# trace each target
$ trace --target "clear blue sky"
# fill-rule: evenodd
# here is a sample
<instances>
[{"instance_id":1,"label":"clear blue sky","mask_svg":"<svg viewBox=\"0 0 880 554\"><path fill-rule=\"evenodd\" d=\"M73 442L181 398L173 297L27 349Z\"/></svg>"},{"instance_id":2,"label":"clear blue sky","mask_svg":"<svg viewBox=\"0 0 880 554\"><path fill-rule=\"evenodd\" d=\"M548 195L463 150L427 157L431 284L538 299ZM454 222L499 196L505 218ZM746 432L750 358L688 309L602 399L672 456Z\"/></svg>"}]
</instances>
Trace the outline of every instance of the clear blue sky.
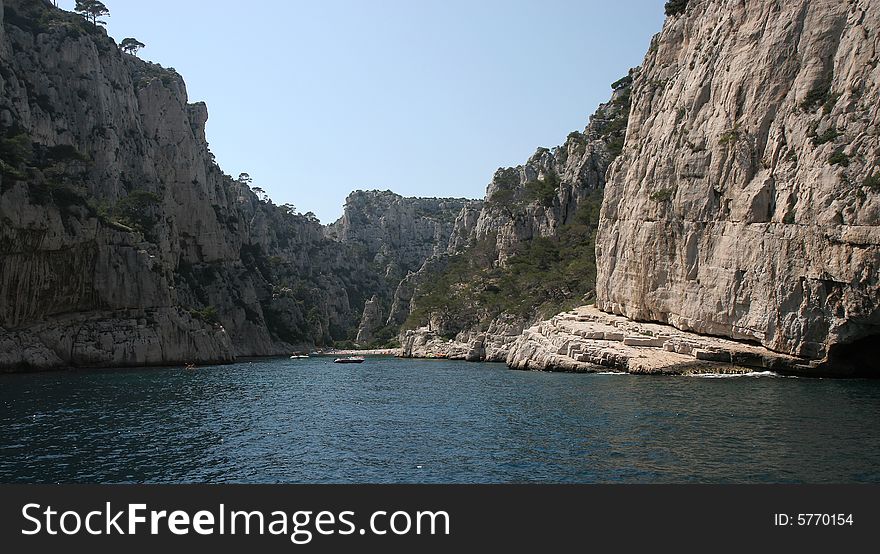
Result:
<instances>
[{"instance_id":1,"label":"clear blue sky","mask_svg":"<svg viewBox=\"0 0 880 554\"><path fill-rule=\"evenodd\" d=\"M140 57L178 70L187 82L190 101L205 101L209 108L208 139L222 169L232 175L247 171L277 204L292 203L302 212L314 211L325 224L339 217L346 194L355 189L389 189L408 196L456 196L481 198L496 168L522 164L538 147L559 145L570 131L582 129L596 106L610 96L610 84L642 61L652 35L661 29L664 0L210 0L104 0L111 12L107 28L117 42L130 35L147 44ZM75 0L60 0L60 6L71 10Z\"/></svg>"}]
</instances>

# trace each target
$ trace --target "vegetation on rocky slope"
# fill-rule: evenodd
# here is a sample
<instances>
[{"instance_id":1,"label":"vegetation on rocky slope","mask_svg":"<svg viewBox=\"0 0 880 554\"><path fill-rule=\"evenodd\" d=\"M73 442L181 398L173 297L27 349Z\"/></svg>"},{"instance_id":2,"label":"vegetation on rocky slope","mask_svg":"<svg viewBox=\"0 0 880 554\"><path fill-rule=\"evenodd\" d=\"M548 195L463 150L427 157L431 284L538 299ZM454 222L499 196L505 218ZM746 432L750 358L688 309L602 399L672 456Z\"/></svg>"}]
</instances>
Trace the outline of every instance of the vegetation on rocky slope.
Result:
<instances>
[{"instance_id":1,"label":"vegetation on rocky slope","mask_svg":"<svg viewBox=\"0 0 880 554\"><path fill-rule=\"evenodd\" d=\"M5 210L0 242L17 245L36 228L55 238L55 243L28 242L27 248L0 248L6 273L25 293L5 297L0 314L19 314L0 321L9 330L39 322L47 331L34 338L50 350L61 351L58 314L79 322L128 329L107 348L98 343L88 364L110 364L149 333L169 333L162 348L189 357L186 333L196 329L211 337L200 359L227 359L227 341L239 355L278 353L292 346L346 344L358 337L358 322L367 299L378 295L386 324L371 331L372 346L392 344L408 308L405 304L398 318L386 318L397 285L429 257L446 251L463 207L479 214L481 204L454 199L390 199L349 212L350 237L342 223L327 231L310 214L300 215L291 206L275 206L260 190L224 174L208 149L204 133L207 110L203 104L188 104L183 78L173 70L123 54L105 29L42 1L9 0L5 3L3 87L0 133L0 192ZM562 148L540 151L533 168L509 172L510 183L500 184L487 211L491 225L514 227L517 219L540 216L548 226L502 251L497 237L475 239L420 289L408 323L442 315L455 327L479 325L504 312L525 318L547 314L582 301L595 285L594 239L601 185L595 181L623 146L632 77L614 83L615 97L584 132L572 133ZM59 303L45 282L71 281L69 294ZM58 245L67 253L83 249L92 253L72 268ZM18 262L15 256L49 261L46 267ZM153 353L146 350L124 363L145 363ZM468 233L457 231L456 249L467 243ZM115 144L116 157L103 156L107 143ZM166 320L145 313L160 310ZM80 358L62 360L76 366Z\"/></svg>"},{"instance_id":2,"label":"vegetation on rocky slope","mask_svg":"<svg viewBox=\"0 0 880 554\"><path fill-rule=\"evenodd\" d=\"M463 330L485 330L494 319L505 314L524 321L546 317L584 303L590 299L595 287L595 239L601 204L605 170L622 151L628 121L633 75L629 74L611 85L615 92L612 100L597 111L584 133L576 132L570 134L564 146L552 151L540 149L530 162L540 175L532 178L523 178L520 172L531 170L520 168L501 169L496 174L485 204L485 211L496 218L494 228L517 227L518 223L552 214L566 221L551 233L537 234L517 242L502 260L496 234L489 233L478 239L474 237L466 249L449 257L443 269L423 280L416 289L410 314L402 328L411 329L430 324L434 330L451 339ZM592 182L580 164L588 157L601 159L596 169L600 176L598 182ZM563 186L574 195L584 195L576 202L560 192ZM574 216L566 219L563 214L574 209ZM542 165L548 159L553 161L547 168Z\"/></svg>"},{"instance_id":3,"label":"vegetation on rocky slope","mask_svg":"<svg viewBox=\"0 0 880 554\"><path fill-rule=\"evenodd\" d=\"M581 305L594 289L596 272L594 250L599 211L601 204L601 192L595 192L579 209L575 222L563 226L557 236L532 238L517 245L516 252L503 267L495 264L495 245L489 240L481 240L452 257L446 269L434 276L420 287L413 309L404 327L413 328L432 320L440 325L443 334L452 339L462 329L480 328L484 330L493 319L502 314L510 314L525 319L544 317Z\"/></svg>"},{"instance_id":4,"label":"vegetation on rocky slope","mask_svg":"<svg viewBox=\"0 0 880 554\"><path fill-rule=\"evenodd\" d=\"M313 345L325 346L355 338L363 304L380 285L380 275L355 248L324 237L320 223L310 214L300 215L290 206L275 206L264 194L225 175L208 149L204 133L207 111L203 103L188 104L184 80L174 71L123 53L103 28L43 1L5 0L0 71L0 272L9 286L0 299L0 335L21 332L37 347L32 355L19 348L6 352L9 363L25 366L128 365L190 361L223 361L234 355L267 355ZM64 342L72 326L93 329L95 334L80 333L83 344ZM114 333L111 341L90 338ZM115 155L105 156L109 143ZM17 335L6 344L21 342Z\"/></svg>"}]
</instances>

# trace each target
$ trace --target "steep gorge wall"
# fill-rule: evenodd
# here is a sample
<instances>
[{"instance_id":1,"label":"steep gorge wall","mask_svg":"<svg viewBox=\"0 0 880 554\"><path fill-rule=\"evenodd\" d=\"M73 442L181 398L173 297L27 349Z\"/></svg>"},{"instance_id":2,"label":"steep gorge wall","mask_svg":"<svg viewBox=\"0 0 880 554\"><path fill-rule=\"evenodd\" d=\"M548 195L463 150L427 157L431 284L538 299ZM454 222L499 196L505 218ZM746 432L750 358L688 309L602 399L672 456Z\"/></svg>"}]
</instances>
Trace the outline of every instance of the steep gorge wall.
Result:
<instances>
[{"instance_id":1,"label":"steep gorge wall","mask_svg":"<svg viewBox=\"0 0 880 554\"><path fill-rule=\"evenodd\" d=\"M418 198L404 197L389 191L358 191L350 194L346 200L343 216L336 222L328 226L325 232L327 236L343 243L358 245L366 257L372 261L386 278L396 282L412 271L416 270L430 257L445 251L458 217L462 210L479 209L481 201L453 198Z\"/></svg>"},{"instance_id":2,"label":"steep gorge wall","mask_svg":"<svg viewBox=\"0 0 880 554\"><path fill-rule=\"evenodd\" d=\"M359 191L350 194L346 200L343 217L325 228L325 235L349 248L379 276L379 285L373 291L373 298L364 304L364 311L355 341L362 346L376 341L386 342L396 335L399 326L406 317L394 303L395 291L430 258L446 252L452 235L460 232L461 214L478 211L482 205L480 201L452 198L419 198L403 197L390 191Z\"/></svg>"},{"instance_id":3,"label":"steep gorge wall","mask_svg":"<svg viewBox=\"0 0 880 554\"><path fill-rule=\"evenodd\" d=\"M880 4L871 0L691 0L685 12L669 18L653 42L633 91L633 102L625 148L611 169L597 237L598 307L638 320L667 322L683 330L755 341L773 350L850 370L846 365L867 363L867 346L880 338L880 82Z\"/></svg>"},{"instance_id":4,"label":"steep gorge wall","mask_svg":"<svg viewBox=\"0 0 880 554\"><path fill-rule=\"evenodd\" d=\"M592 242L607 168L619 153L623 143L629 109L630 89L635 70L611 86L614 91L610 101L599 106L583 132L571 132L562 145L553 149L541 148L523 165L499 169L492 178L482 205L465 207L458 216L445 253L430 258L420 270L402 281L395 294L389 322L406 323L401 339L405 356L434 356L499 361L506 359L507 348L529 323L546 311L583 303L593 289Z\"/></svg>"},{"instance_id":5,"label":"steep gorge wall","mask_svg":"<svg viewBox=\"0 0 880 554\"><path fill-rule=\"evenodd\" d=\"M324 237L321 223L259 199L247 186L222 173L208 149L204 128L208 116L205 104L188 102L184 82L175 72L122 53L104 30L40 0L0 0L0 283L0 368L23 369L74 366L114 366L233 360L234 356L284 353L296 347L348 338L356 327L362 307L380 281L365 261L348 248Z\"/></svg>"}]
</instances>

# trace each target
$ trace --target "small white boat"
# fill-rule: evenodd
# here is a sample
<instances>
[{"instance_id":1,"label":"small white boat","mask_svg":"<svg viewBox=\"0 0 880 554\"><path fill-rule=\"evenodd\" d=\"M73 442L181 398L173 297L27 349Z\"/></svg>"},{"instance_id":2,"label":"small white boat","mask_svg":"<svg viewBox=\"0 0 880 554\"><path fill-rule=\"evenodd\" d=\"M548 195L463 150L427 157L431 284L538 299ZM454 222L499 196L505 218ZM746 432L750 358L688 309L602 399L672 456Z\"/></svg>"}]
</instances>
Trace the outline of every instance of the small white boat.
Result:
<instances>
[{"instance_id":1,"label":"small white boat","mask_svg":"<svg viewBox=\"0 0 880 554\"><path fill-rule=\"evenodd\" d=\"M308 354L295 354L290 356L290 359L306 359L310 357Z\"/></svg>"},{"instance_id":2,"label":"small white boat","mask_svg":"<svg viewBox=\"0 0 880 554\"><path fill-rule=\"evenodd\" d=\"M334 360L334 363L347 364L357 364L365 362L365 358L361 356L350 356L345 358L338 358Z\"/></svg>"}]
</instances>

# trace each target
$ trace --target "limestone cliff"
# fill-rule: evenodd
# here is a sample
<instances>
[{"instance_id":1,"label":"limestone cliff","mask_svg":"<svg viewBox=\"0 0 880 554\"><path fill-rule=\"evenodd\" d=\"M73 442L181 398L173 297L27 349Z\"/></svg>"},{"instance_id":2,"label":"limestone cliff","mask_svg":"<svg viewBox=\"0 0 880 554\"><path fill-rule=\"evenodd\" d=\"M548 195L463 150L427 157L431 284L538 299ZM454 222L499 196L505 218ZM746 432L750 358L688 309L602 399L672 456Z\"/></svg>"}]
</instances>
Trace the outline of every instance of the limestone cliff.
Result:
<instances>
[{"instance_id":1,"label":"limestone cliff","mask_svg":"<svg viewBox=\"0 0 880 554\"><path fill-rule=\"evenodd\" d=\"M686 9L669 17L661 33L655 38L633 89L629 128L623 152L610 170L597 241L599 308L639 320L667 322L680 329L757 342L778 352L813 360L817 370L850 373L877 366L868 350L880 338L880 226L880 4L872 0L752 0L745 2L690 0Z\"/></svg>"},{"instance_id":2,"label":"limestone cliff","mask_svg":"<svg viewBox=\"0 0 880 554\"><path fill-rule=\"evenodd\" d=\"M359 344L370 344L375 338L376 331L383 327L384 323L382 312L381 302L378 295L374 295L370 300L365 303L363 313L355 341Z\"/></svg>"},{"instance_id":3,"label":"limestone cliff","mask_svg":"<svg viewBox=\"0 0 880 554\"><path fill-rule=\"evenodd\" d=\"M572 132L561 146L552 149L540 148L524 165L497 170L487 189L486 198L479 210L468 206L458 216L446 254L431 259L420 271L410 276L399 285L391 311L400 323L407 319L401 342L406 356L441 356L470 359L505 360L508 348L532 320L587 301L594 287L593 240L606 170L622 147L628 114L631 83L636 70L612 85L612 99L598 108L583 132Z\"/></svg>"},{"instance_id":4,"label":"limestone cliff","mask_svg":"<svg viewBox=\"0 0 880 554\"><path fill-rule=\"evenodd\" d=\"M379 275L378 286L372 290L373 298L365 303L356 341L359 345L383 346L394 339L401 323L406 319L409 299L402 291L407 290L406 283L413 279L414 273L422 267L426 260L446 252L453 234L462 230L462 214L477 212L482 205L481 201L451 198L407 198L389 191L359 191L350 194L346 201L343 215L339 220L325 228L325 235L347 247L360 259L365 261L372 272ZM386 319L381 314L390 314Z\"/></svg>"},{"instance_id":5,"label":"limestone cliff","mask_svg":"<svg viewBox=\"0 0 880 554\"><path fill-rule=\"evenodd\" d=\"M246 184L233 180L218 168L205 140L206 105L188 101L183 79L175 72L122 53L103 29L41 0L0 0L0 368L40 368L70 366L110 366L227 361L238 355L287 353L291 348L353 337L364 302L379 285L379 276L347 246L325 239L320 223L259 199Z\"/></svg>"},{"instance_id":6,"label":"limestone cliff","mask_svg":"<svg viewBox=\"0 0 880 554\"><path fill-rule=\"evenodd\" d=\"M451 198L407 198L389 191L354 191L346 200L343 216L337 221L326 228L326 235L340 242L357 246L370 261L376 265L386 278L396 283L412 271L416 271L429 257L445 252L458 217L464 208L470 210L481 205L480 201Z\"/></svg>"},{"instance_id":7,"label":"limestone cliff","mask_svg":"<svg viewBox=\"0 0 880 554\"><path fill-rule=\"evenodd\" d=\"M604 188L607 169L619 152L622 145L629 109L631 75L613 84L614 91L611 100L598 108L583 132L572 132L561 146L552 149L540 148L524 165L497 170L487 189L485 204L470 232L470 242L489 241L496 253L496 263L504 265L523 243L538 237L556 237L564 225L573 223L580 207L586 202L594 201Z\"/></svg>"}]
</instances>

